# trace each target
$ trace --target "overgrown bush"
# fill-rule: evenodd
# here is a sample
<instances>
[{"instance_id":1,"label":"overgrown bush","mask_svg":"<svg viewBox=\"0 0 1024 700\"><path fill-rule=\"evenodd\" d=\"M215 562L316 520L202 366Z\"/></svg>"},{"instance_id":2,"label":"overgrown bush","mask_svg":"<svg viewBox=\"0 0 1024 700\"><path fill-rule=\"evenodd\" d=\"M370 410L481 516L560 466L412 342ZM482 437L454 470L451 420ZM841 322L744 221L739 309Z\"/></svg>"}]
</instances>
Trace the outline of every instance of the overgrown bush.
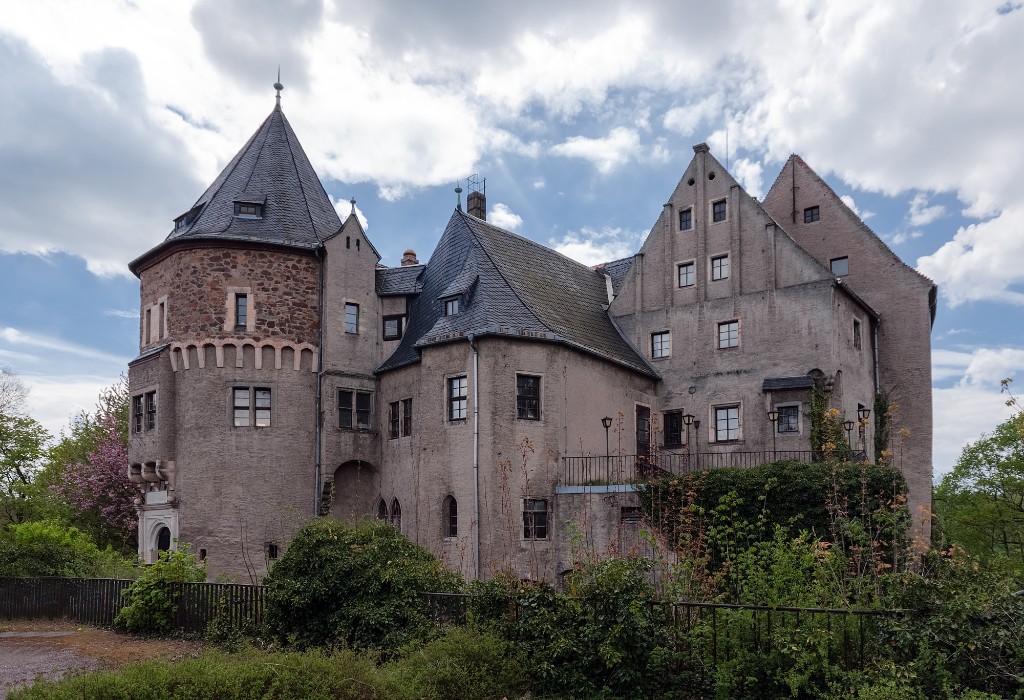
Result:
<instances>
[{"instance_id":1,"label":"overgrown bush","mask_svg":"<svg viewBox=\"0 0 1024 700\"><path fill-rule=\"evenodd\" d=\"M374 648L390 652L435 633L435 627L418 593L422 591L449 592L461 590L462 578L447 569L426 550L413 544L394 528L382 522L365 522L350 527L329 518L313 522L300 531L264 582L267 587L267 626L278 641L301 649L318 646L346 645L358 649Z\"/></svg>"},{"instance_id":2,"label":"overgrown bush","mask_svg":"<svg viewBox=\"0 0 1024 700\"><path fill-rule=\"evenodd\" d=\"M177 582L201 582L206 580L205 564L199 563L194 555L188 553L189 545L181 543L178 550L161 551L157 562L145 569L138 579L123 592L125 605L114 620L115 627L129 632L149 634L167 634L172 631L177 603L177 598L169 584Z\"/></svg>"},{"instance_id":3,"label":"overgrown bush","mask_svg":"<svg viewBox=\"0 0 1024 700\"><path fill-rule=\"evenodd\" d=\"M110 548L100 550L88 535L76 528L54 521L31 521L23 523L9 525L0 532L0 576L11 577L38 577L42 576L132 578L136 571L134 563Z\"/></svg>"}]
</instances>

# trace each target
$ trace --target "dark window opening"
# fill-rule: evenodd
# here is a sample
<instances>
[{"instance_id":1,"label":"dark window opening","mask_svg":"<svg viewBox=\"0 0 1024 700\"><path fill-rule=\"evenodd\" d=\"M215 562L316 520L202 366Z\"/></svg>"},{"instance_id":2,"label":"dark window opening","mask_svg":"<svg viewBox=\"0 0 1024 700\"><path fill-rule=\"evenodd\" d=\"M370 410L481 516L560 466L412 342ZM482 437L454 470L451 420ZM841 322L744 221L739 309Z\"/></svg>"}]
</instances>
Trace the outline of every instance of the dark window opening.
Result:
<instances>
[{"instance_id":1,"label":"dark window opening","mask_svg":"<svg viewBox=\"0 0 1024 700\"><path fill-rule=\"evenodd\" d=\"M854 348L858 350L862 350L861 329L861 325L860 320L854 319L853 324L853 340Z\"/></svg>"},{"instance_id":2,"label":"dark window opening","mask_svg":"<svg viewBox=\"0 0 1024 700\"><path fill-rule=\"evenodd\" d=\"M778 433L799 433L799 406L793 405L791 406L781 406L777 408L779 416L777 426Z\"/></svg>"},{"instance_id":3,"label":"dark window opening","mask_svg":"<svg viewBox=\"0 0 1024 700\"><path fill-rule=\"evenodd\" d=\"M391 506L391 523L394 528L400 532L401 532L401 520L402 516L400 503L397 498L393 498Z\"/></svg>"},{"instance_id":4,"label":"dark window opening","mask_svg":"<svg viewBox=\"0 0 1024 700\"><path fill-rule=\"evenodd\" d=\"M412 398L402 399L402 436L408 436L412 434Z\"/></svg>"},{"instance_id":5,"label":"dark window opening","mask_svg":"<svg viewBox=\"0 0 1024 700\"><path fill-rule=\"evenodd\" d=\"M809 223L816 222L820 220L820 211L819 206L813 206L804 209L804 223Z\"/></svg>"},{"instance_id":6,"label":"dark window opening","mask_svg":"<svg viewBox=\"0 0 1024 700\"><path fill-rule=\"evenodd\" d=\"M273 542L266 542L266 554L268 560L274 560L278 559L279 553L279 549L277 544Z\"/></svg>"},{"instance_id":7,"label":"dark window opening","mask_svg":"<svg viewBox=\"0 0 1024 700\"><path fill-rule=\"evenodd\" d=\"M451 496L447 496L444 501L443 508L443 536L447 538L456 538L458 535L458 511L457 502L455 498Z\"/></svg>"},{"instance_id":8,"label":"dark window opening","mask_svg":"<svg viewBox=\"0 0 1024 700\"><path fill-rule=\"evenodd\" d=\"M533 540L542 540L547 539L547 501L542 499L524 499L523 511L524 539Z\"/></svg>"},{"instance_id":9,"label":"dark window opening","mask_svg":"<svg viewBox=\"0 0 1024 700\"><path fill-rule=\"evenodd\" d=\"M679 211L679 226L680 230L688 230L692 228L692 209L689 208Z\"/></svg>"},{"instance_id":10,"label":"dark window opening","mask_svg":"<svg viewBox=\"0 0 1024 700\"><path fill-rule=\"evenodd\" d=\"M837 276L845 276L849 274L849 262L848 257L836 258L830 260L830 266L832 273Z\"/></svg>"},{"instance_id":11,"label":"dark window opening","mask_svg":"<svg viewBox=\"0 0 1024 700\"><path fill-rule=\"evenodd\" d=\"M171 547L171 532L168 527L163 527L158 531L157 538L157 551L168 551Z\"/></svg>"},{"instance_id":12,"label":"dark window opening","mask_svg":"<svg viewBox=\"0 0 1024 700\"><path fill-rule=\"evenodd\" d=\"M367 430L370 426L372 407L372 393L349 390L339 390L339 427L343 428Z\"/></svg>"},{"instance_id":13,"label":"dark window opening","mask_svg":"<svg viewBox=\"0 0 1024 700\"><path fill-rule=\"evenodd\" d=\"M681 411L664 412L664 443L666 447L680 447L683 443L683 424Z\"/></svg>"},{"instance_id":14,"label":"dark window opening","mask_svg":"<svg viewBox=\"0 0 1024 700\"><path fill-rule=\"evenodd\" d=\"M528 420L540 420L541 414L540 401L541 403L540 390L541 378L536 376L516 375L517 389L517 418Z\"/></svg>"},{"instance_id":15,"label":"dark window opening","mask_svg":"<svg viewBox=\"0 0 1024 700\"><path fill-rule=\"evenodd\" d=\"M713 222L722 222L726 220L726 215L727 211L726 206L726 200L723 199L712 203L712 218Z\"/></svg>"},{"instance_id":16,"label":"dark window opening","mask_svg":"<svg viewBox=\"0 0 1024 700\"><path fill-rule=\"evenodd\" d=\"M634 506L622 506L620 513L620 522L623 524L637 524L642 522L642 512L640 507Z\"/></svg>"},{"instance_id":17,"label":"dark window opening","mask_svg":"<svg viewBox=\"0 0 1024 700\"><path fill-rule=\"evenodd\" d=\"M207 550L204 548L200 548L199 553L199 560L204 562L207 558Z\"/></svg>"},{"instance_id":18,"label":"dark window opening","mask_svg":"<svg viewBox=\"0 0 1024 700\"><path fill-rule=\"evenodd\" d=\"M386 521L389 519L389 515L387 505L383 498L379 498L377 505L377 518L380 520Z\"/></svg>"},{"instance_id":19,"label":"dark window opening","mask_svg":"<svg viewBox=\"0 0 1024 700\"><path fill-rule=\"evenodd\" d=\"M133 433L141 433L143 429L143 396L142 394L132 397Z\"/></svg>"},{"instance_id":20,"label":"dark window opening","mask_svg":"<svg viewBox=\"0 0 1024 700\"><path fill-rule=\"evenodd\" d=\"M399 437L400 429L400 406L399 402L391 402L389 405L389 422L390 428L389 435L389 439L396 439Z\"/></svg>"}]
</instances>

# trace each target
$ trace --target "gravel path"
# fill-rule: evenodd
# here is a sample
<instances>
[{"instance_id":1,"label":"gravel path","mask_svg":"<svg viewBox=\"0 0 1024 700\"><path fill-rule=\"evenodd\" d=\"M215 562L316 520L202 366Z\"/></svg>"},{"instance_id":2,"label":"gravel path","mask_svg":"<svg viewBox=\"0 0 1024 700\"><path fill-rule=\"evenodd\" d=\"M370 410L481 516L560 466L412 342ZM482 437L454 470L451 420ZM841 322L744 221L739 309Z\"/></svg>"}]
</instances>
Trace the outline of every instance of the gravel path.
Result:
<instances>
[{"instance_id":1,"label":"gravel path","mask_svg":"<svg viewBox=\"0 0 1024 700\"><path fill-rule=\"evenodd\" d=\"M72 636L75 632L63 631L49 632L0 632L0 700L5 700L9 690L17 686L29 684L39 678L59 678L69 671L73 670L97 668L96 660L80 656L74 649L57 647L51 638Z\"/></svg>"}]
</instances>

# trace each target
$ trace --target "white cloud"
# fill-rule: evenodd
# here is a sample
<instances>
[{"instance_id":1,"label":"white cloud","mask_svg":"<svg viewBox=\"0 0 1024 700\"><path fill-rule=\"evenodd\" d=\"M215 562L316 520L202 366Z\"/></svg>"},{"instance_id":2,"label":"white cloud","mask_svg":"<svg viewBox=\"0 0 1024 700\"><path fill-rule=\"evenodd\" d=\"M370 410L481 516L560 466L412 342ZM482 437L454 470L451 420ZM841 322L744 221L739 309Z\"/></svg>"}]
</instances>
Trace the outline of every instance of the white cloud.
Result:
<instances>
[{"instance_id":1,"label":"white cloud","mask_svg":"<svg viewBox=\"0 0 1024 700\"><path fill-rule=\"evenodd\" d=\"M1021 374L1024 369L1024 349L1007 348L997 349L982 348L974 352L968 365L965 370L962 384L976 386L981 385L996 386L1002 380L1006 378L1021 378Z\"/></svg>"},{"instance_id":2,"label":"white cloud","mask_svg":"<svg viewBox=\"0 0 1024 700\"><path fill-rule=\"evenodd\" d=\"M546 185L546 182L544 178L536 178L532 183L532 187L535 189L544 189Z\"/></svg>"},{"instance_id":3,"label":"white cloud","mask_svg":"<svg viewBox=\"0 0 1024 700\"><path fill-rule=\"evenodd\" d=\"M627 257L635 253L641 246L646 233L618 228L605 228L598 230L586 227L577 232L573 231L568 232L560 239L551 239L548 244L559 252L586 265L594 265Z\"/></svg>"},{"instance_id":4,"label":"white cloud","mask_svg":"<svg viewBox=\"0 0 1024 700\"><path fill-rule=\"evenodd\" d=\"M944 206L940 205L927 206L928 199L926 195L922 193L917 193L912 199L909 204L908 218L911 226L919 227L928 225L946 215L946 210Z\"/></svg>"},{"instance_id":5,"label":"white cloud","mask_svg":"<svg viewBox=\"0 0 1024 700\"><path fill-rule=\"evenodd\" d=\"M139 310L104 309L103 314L109 316L127 319L139 319Z\"/></svg>"},{"instance_id":6,"label":"white cloud","mask_svg":"<svg viewBox=\"0 0 1024 700\"><path fill-rule=\"evenodd\" d=\"M125 366L130 358L120 357L98 350L55 338L32 333L27 333L11 327L5 327L0 330L0 340L16 346L20 346L48 351L54 351L87 359L110 363L120 367Z\"/></svg>"},{"instance_id":7,"label":"white cloud","mask_svg":"<svg viewBox=\"0 0 1024 700\"><path fill-rule=\"evenodd\" d=\"M973 359L973 353L968 352L938 349L933 349L931 354L932 360L932 381L941 381L952 378L961 378Z\"/></svg>"},{"instance_id":8,"label":"white cloud","mask_svg":"<svg viewBox=\"0 0 1024 700\"><path fill-rule=\"evenodd\" d=\"M733 175L747 193L753 197L759 199L763 198L763 168L760 162L752 161L746 158L742 158L731 164L730 169Z\"/></svg>"},{"instance_id":9,"label":"white cloud","mask_svg":"<svg viewBox=\"0 0 1024 700\"><path fill-rule=\"evenodd\" d=\"M368 221L364 213L358 205L351 200L346 200L343 198L336 199L329 195L336 212L343 223L354 210L356 217L365 232L369 230Z\"/></svg>"},{"instance_id":10,"label":"white cloud","mask_svg":"<svg viewBox=\"0 0 1024 700\"><path fill-rule=\"evenodd\" d=\"M688 137L692 135L696 129L702 122L713 121L722 115L724 95L716 93L695 103L679 107L675 107L667 111L663 118L663 126L667 129Z\"/></svg>"},{"instance_id":11,"label":"white cloud","mask_svg":"<svg viewBox=\"0 0 1024 700\"><path fill-rule=\"evenodd\" d=\"M507 205L500 203L495 203L488 214L488 221L498 227L515 232L521 226L523 221L521 217L510 210Z\"/></svg>"},{"instance_id":12,"label":"white cloud","mask_svg":"<svg viewBox=\"0 0 1024 700\"><path fill-rule=\"evenodd\" d=\"M860 217L862 221L867 221L875 215L875 212L866 210L864 211L859 210L853 197L849 195L841 195L840 199L853 213Z\"/></svg>"},{"instance_id":13,"label":"white cloud","mask_svg":"<svg viewBox=\"0 0 1024 700\"><path fill-rule=\"evenodd\" d=\"M552 154L566 157L579 158L590 161L600 173L606 174L635 158L640 152L639 136L635 130L623 127L616 127L604 138L590 138L579 136L571 137L563 143L554 146L549 150Z\"/></svg>"},{"instance_id":14,"label":"white cloud","mask_svg":"<svg viewBox=\"0 0 1024 700\"><path fill-rule=\"evenodd\" d=\"M59 377L26 373L19 375L30 391L26 401L29 414L43 425L51 435L55 436L68 426L71 420L83 411L89 412L95 409L100 392L117 382L117 376L63 375Z\"/></svg>"},{"instance_id":15,"label":"white cloud","mask_svg":"<svg viewBox=\"0 0 1024 700\"><path fill-rule=\"evenodd\" d=\"M944 474L951 470L967 444L976 440L984 433L991 433L997 425L1012 415L1012 410L1005 405L1005 395L999 393L999 388L956 385L950 388L933 388L933 452L934 478L937 483Z\"/></svg>"}]
</instances>

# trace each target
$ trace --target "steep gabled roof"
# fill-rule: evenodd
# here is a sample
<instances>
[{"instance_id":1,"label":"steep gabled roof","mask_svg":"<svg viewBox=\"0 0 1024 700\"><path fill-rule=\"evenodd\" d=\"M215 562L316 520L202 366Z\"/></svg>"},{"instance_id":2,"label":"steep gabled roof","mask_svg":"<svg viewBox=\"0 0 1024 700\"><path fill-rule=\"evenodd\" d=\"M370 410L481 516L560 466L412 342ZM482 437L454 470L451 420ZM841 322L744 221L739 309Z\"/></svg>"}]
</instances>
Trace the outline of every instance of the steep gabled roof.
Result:
<instances>
[{"instance_id":1,"label":"steep gabled roof","mask_svg":"<svg viewBox=\"0 0 1024 700\"><path fill-rule=\"evenodd\" d=\"M418 278L426 266L418 264L416 265L390 268L386 267L379 267L376 271L376 293L380 296L401 296L418 294L422 289Z\"/></svg>"},{"instance_id":2,"label":"steep gabled roof","mask_svg":"<svg viewBox=\"0 0 1024 700\"><path fill-rule=\"evenodd\" d=\"M286 117L278 104L241 149L183 217L183 225L176 226L163 243L131 263L129 268L136 270L139 263L157 251L175 242L200 239L250 242L313 249L341 228L341 221ZM263 205L262 218L244 218L235 215L235 202Z\"/></svg>"},{"instance_id":3,"label":"steep gabled roof","mask_svg":"<svg viewBox=\"0 0 1024 700\"><path fill-rule=\"evenodd\" d=\"M526 238L504 230L456 210L418 280L422 292L410 303L408 328L396 352L377 369L382 372L418 361L420 347L463 339L468 335L498 334L566 344L651 377L658 376L636 349L623 337L607 314L608 292L605 275ZM453 296L460 298L460 313L444 316L444 300Z\"/></svg>"},{"instance_id":4,"label":"steep gabled roof","mask_svg":"<svg viewBox=\"0 0 1024 700\"><path fill-rule=\"evenodd\" d=\"M636 259L636 256L629 256L629 257L605 263L595 266L595 269L611 277L614 294L618 294L625 280L628 273Z\"/></svg>"}]
</instances>

